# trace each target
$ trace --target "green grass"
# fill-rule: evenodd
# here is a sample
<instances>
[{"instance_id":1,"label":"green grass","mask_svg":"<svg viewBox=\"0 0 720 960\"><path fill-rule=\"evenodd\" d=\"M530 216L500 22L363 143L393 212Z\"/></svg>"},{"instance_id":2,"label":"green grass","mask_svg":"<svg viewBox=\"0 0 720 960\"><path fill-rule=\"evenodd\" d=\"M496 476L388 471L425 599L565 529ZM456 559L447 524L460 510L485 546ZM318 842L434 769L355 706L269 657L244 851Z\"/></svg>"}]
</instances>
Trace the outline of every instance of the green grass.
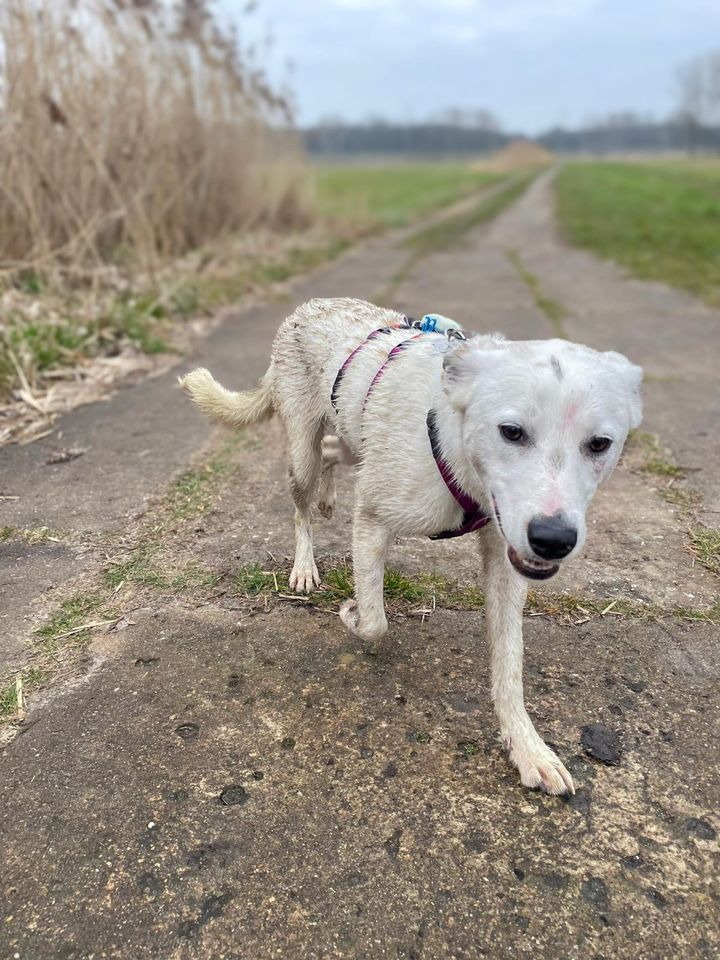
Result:
<instances>
[{"instance_id":1,"label":"green grass","mask_svg":"<svg viewBox=\"0 0 720 960\"><path fill-rule=\"evenodd\" d=\"M338 236L316 242L288 248L277 258L247 258L235 264L232 270L223 274L210 271L187 282L175 290L169 301L168 311L171 317L186 318L201 314L238 301L254 288L282 282L333 259L346 249L349 244L348 238Z\"/></svg>"},{"instance_id":2,"label":"green grass","mask_svg":"<svg viewBox=\"0 0 720 960\"><path fill-rule=\"evenodd\" d=\"M46 526L22 529L9 526L0 527L0 542L11 540L21 540L30 545L37 545L45 543L50 540L57 541L63 539L62 535L54 531L52 531Z\"/></svg>"},{"instance_id":3,"label":"green grass","mask_svg":"<svg viewBox=\"0 0 720 960\"><path fill-rule=\"evenodd\" d=\"M460 245L470 231L493 219L518 198L525 190L536 174L529 173L517 176L489 196L482 198L468 209L444 218L439 222L412 234L404 243L410 249L410 254L405 262L384 288L375 295L378 303L388 303L392 301L400 284L404 281L422 258L433 253Z\"/></svg>"},{"instance_id":4,"label":"green grass","mask_svg":"<svg viewBox=\"0 0 720 960\"><path fill-rule=\"evenodd\" d=\"M427 574L410 576L392 568L387 568L384 577L384 595L387 602L403 602L411 605L429 603L437 593L446 589L448 583L443 577ZM352 569L348 563L343 563L326 571L323 580L323 603L333 604L354 597L354 587Z\"/></svg>"},{"instance_id":5,"label":"green grass","mask_svg":"<svg viewBox=\"0 0 720 960\"><path fill-rule=\"evenodd\" d=\"M422 256L457 245L464 239L467 233L486 222L492 220L523 193L535 175L527 174L515 178L504 187L487 197L480 199L476 205L412 235L405 243L418 255Z\"/></svg>"},{"instance_id":6,"label":"green grass","mask_svg":"<svg viewBox=\"0 0 720 960\"><path fill-rule=\"evenodd\" d=\"M66 291L61 311L53 310L50 318L28 321L27 315L17 312L7 315L5 329L0 336L0 379L4 371L5 379L14 379L17 371L10 359L12 353L31 380L46 371L73 364L82 358L117 353L122 345L130 344L147 353L159 353L170 349L168 343L156 332L161 321L167 322L168 312L157 293L136 294L122 293L92 316L80 316L76 294Z\"/></svg>"},{"instance_id":7,"label":"green grass","mask_svg":"<svg viewBox=\"0 0 720 960\"><path fill-rule=\"evenodd\" d=\"M691 515L702 501L700 493L685 483L687 471L668 458L672 455L667 450L663 451L658 436L641 431L635 430L630 433L628 440L628 451L639 453L643 459L636 467L641 473L667 481L666 483L658 482L655 491L661 498L677 507L686 514ZM683 481L677 485L675 480Z\"/></svg>"},{"instance_id":8,"label":"green grass","mask_svg":"<svg viewBox=\"0 0 720 960\"><path fill-rule=\"evenodd\" d=\"M509 250L507 254L508 258L529 290L537 307L548 319L556 337L563 339L568 339L564 321L567 316L567 312L563 305L546 295L542 288L540 280L537 275L528 270L516 250Z\"/></svg>"},{"instance_id":9,"label":"green grass","mask_svg":"<svg viewBox=\"0 0 720 960\"><path fill-rule=\"evenodd\" d=\"M22 677L23 689L25 694L51 680L63 661L62 652L83 646L89 639L95 624L115 621L116 617L102 593L76 593L65 600L50 618L35 631L37 642L33 647L32 662L11 678L5 678L0 686L0 723L18 720L17 676Z\"/></svg>"},{"instance_id":10,"label":"green grass","mask_svg":"<svg viewBox=\"0 0 720 960\"><path fill-rule=\"evenodd\" d=\"M219 575L213 572L205 570L197 563L191 562L181 568L159 569L156 556L157 546L147 545L137 550L126 559L112 564L105 571L103 576L105 587L115 590L125 584L131 584L163 590L181 591L207 588L218 581Z\"/></svg>"},{"instance_id":11,"label":"green grass","mask_svg":"<svg viewBox=\"0 0 720 960\"><path fill-rule=\"evenodd\" d=\"M717 158L704 156L700 158L692 158L686 157L674 159L662 159L651 163L652 169L686 179L690 178L705 187L720 192L720 163Z\"/></svg>"},{"instance_id":12,"label":"green grass","mask_svg":"<svg viewBox=\"0 0 720 960\"><path fill-rule=\"evenodd\" d=\"M448 602L458 595L452 584L443 577L431 574L407 575L389 567L385 572L384 593L387 602L411 605L420 605L432 602L433 598L442 596ZM244 566L235 577L235 588L239 593L249 596L270 595L277 592L285 593L289 591L287 570L264 570L259 563ZM343 561L323 571L322 588L312 595L313 602L322 607L333 607L354 596L354 586L351 566L348 562ZM476 591L472 599L481 609L483 596Z\"/></svg>"},{"instance_id":13,"label":"green grass","mask_svg":"<svg viewBox=\"0 0 720 960\"><path fill-rule=\"evenodd\" d=\"M15 679L0 690L0 719L12 718L16 714L18 703L16 683Z\"/></svg>"},{"instance_id":14,"label":"green grass","mask_svg":"<svg viewBox=\"0 0 720 960\"><path fill-rule=\"evenodd\" d=\"M212 483L216 478L215 471L209 465L200 469L188 471L170 485L167 496L172 516L176 519L182 519L201 514L207 510L211 502L210 490Z\"/></svg>"},{"instance_id":15,"label":"green grass","mask_svg":"<svg viewBox=\"0 0 720 960\"><path fill-rule=\"evenodd\" d=\"M163 588L168 586L168 579L156 570L153 564L154 558L153 552L149 547L138 550L125 560L120 562L114 563L105 571L104 576L105 584L112 589L116 589L126 583L133 583L145 586Z\"/></svg>"},{"instance_id":16,"label":"green grass","mask_svg":"<svg viewBox=\"0 0 720 960\"><path fill-rule=\"evenodd\" d=\"M240 431L229 435L221 447L206 464L186 472L170 484L166 496L166 501L172 520L180 520L203 514L211 506L213 495L219 483L229 475L233 468L232 454L246 440Z\"/></svg>"},{"instance_id":17,"label":"green grass","mask_svg":"<svg viewBox=\"0 0 720 960\"><path fill-rule=\"evenodd\" d=\"M219 574L204 570L198 563L189 563L183 568L171 576L169 580L170 587L177 592L181 592L196 589L206 589L215 585L222 578Z\"/></svg>"},{"instance_id":18,"label":"green grass","mask_svg":"<svg viewBox=\"0 0 720 960\"><path fill-rule=\"evenodd\" d=\"M95 626L115 622L118 614L112 607L112 591L126 582L152 588L178 591L207 588L217 582L218 576L191 562L183 568L166 573L159 572L153 564L154 554L149 547L138 550L121 563L115 564L105 571L100 589L95 593L77 593L66 599L50 618L34 632L38 640L33 651L33 664L20 671L25 693L49 681L55 673L63 651L83 646L89 639ZM0 688L0 723L17 719L17 694L16 677L5 680Z\"/></svg>"},{"instance_id":19,"label":"green grass","mask_svg":"<svg viewBox=\"0 0 720 960\"><path fill-rule=\"evenodd\" d=\"M88 632L81 629L88 621L104 620L108 618L106 611L102 610L103 604L102 596L94 594L75 594L62 603L58 611L41 627L35 633L40 639L42 649L46 652L54 652L70 634L74 643L79 643L87 639Z\"/></svg>"},{"instance_id":20,"label":"green grass","mask_svg":"<svg viewBox=\"0 0 720 960\"><path fill-rule=\"evenodd\" d=\"M0 689L0 722L8 721L15 719L18 713L17 678L14 678ZM23 694L27 693L45 681L47 675L37 667L31 667L19 672L18 676L22 677Z\"/></svg>"},{"instance_id":21,"label":"green grass","mask_svg":"<svg viewBox=\"0 0 720 960\"><path fill-rule=\"evenodd\" d=\"M395 227L407 224L501 179L501 174L473 169L469 166L444 163L417 164L378 166L357 166L353 165L317 167L315 176L320 214L335 222L344 220L373 227Z\"/></svg>"},{"instance_id":22,"label":"green grass","mask_svg":"<svg viewBox=\"0 0 720 960\"><path fill-rule=\"evenodd\" d=\"M636 451L642 456L643 460L639 467L641 472L652 475L669 478L683 478L686 472L683 468L677 465L669 459L670 455L669 451L662 449L657 435L638 430L634 430L629 433L627 447L628 451Z\"/></svg>"},{"instance_id":23,"label":"green grass","mask_svg":"<svg viewBox=\"0 0 720 960\"><path fill-rule=\"evenodd\" d=\"M271 591L275 589L275 579L272 572L264 571L259 563L255 563L242 568L235 577L234 587L238 592L250 596L254 596ZM278 586L287 587L287 578L278 577Z\"/></svg>"},{"instance_id":24,"label":"green grass","mask_svg":"<svg viewBox=\"0 0 720 960\"><path fill-rule=\"evenodd\" d=\"M690 549L698 561L712 572L720 576L720 530L704 528L696 528L690 531Z\"/></svg>"},{"instance_id":25,"label":"green grass","mask_svg":"<svg viewBox=\"0 0 720 960\"><path fill-rule=\"evenodd\" d=\"M711 609L685 607L678 605L666 608L638 600L622 598L604 598L529 590L525 613L541 614L566 621L578 619L596 619L604 616L625 617L644 620L670 617L715 622L720 616L720 603ZM429 614L435 607L467 611L481 611L484 606L484 596L478 588L461 584L437 574L406 574L388 567L385 573L384 598L390 610ZM250 564L239 571L235 579L235 591L249 598L264 597L266 602L289 594L287 570L280 568L274 570L264 569L258 564ZM322 570L322 586L304 601L322 609L335 609L346 600L352 598L354 589L351 567L345 559ZM703 562L718 562L716 531L701 531L695 542L696 555Z\"/></svg>"},{"instance_id":26,"label":"green grass","mask_svg":"<svg viewBox=\"0 0 720 960\"><path fill-rule=\"evenodd\" d=\"M567 165L556 178L557 210L562 229L570 243L587 248L627 268L638 277L662 281L684 289L717 306L720 302L720 163L702 168L691 163L657 164L590 163Z\"/></svg>"},{"instance_id":27,"label":"green grass","mask_svg":"<svg viewBox=\"0 0 720 960\"><path fill-rule=\"evenodd\" d=\"M661 457L651 457L641 468L642 472L653 474L659 476L673 478L684 477L685 471L680 467Z\"/></svg>"}]
</instances>

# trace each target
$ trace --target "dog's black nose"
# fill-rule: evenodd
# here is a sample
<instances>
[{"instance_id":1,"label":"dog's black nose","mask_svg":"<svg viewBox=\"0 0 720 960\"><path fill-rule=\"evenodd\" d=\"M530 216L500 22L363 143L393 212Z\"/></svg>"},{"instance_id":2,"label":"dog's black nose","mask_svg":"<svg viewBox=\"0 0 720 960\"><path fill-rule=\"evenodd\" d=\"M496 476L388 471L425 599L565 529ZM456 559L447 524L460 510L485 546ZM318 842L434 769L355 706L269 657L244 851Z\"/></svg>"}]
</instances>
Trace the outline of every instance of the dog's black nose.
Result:
<instances>
[{"instance_id":1,"label":"dog's black nose","mask_svg":"<svg viewBox=\"0 0 720 960\"><path fill-rule=\"evenodd\" d=\"M570 553L577 543L577 531L574 527L568 526L565 520L557 516L538 516L531 521L528 527L528 539L531 547L537 556L547 560L555 560L562 559Z\"/></svg>"}]
</instances>

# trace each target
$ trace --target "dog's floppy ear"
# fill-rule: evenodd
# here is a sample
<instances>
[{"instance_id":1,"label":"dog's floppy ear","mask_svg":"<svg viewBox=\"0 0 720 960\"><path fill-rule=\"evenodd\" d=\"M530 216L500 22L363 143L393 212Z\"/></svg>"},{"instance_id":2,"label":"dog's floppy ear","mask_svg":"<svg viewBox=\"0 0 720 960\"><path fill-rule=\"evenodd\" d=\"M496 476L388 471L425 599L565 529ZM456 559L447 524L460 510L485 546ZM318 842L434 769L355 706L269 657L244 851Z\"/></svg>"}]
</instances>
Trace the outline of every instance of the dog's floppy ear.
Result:
<instances>
[{"instance_id":1,"label":"dog's floppy ear","mask_svg":"<svg viewBox=\"0 0 720 960\"><path fill-rule=\"evenodd\" d=\"M641 387L643 375L642 368L634 364L623 355L613 351L607 351L603 355L614 367L621 380L627 400L629 412L629 429L635 429L640 425L642 418L642 404Z\"/></svg>"},{"instance_id":2,"label":"dog's floppy ear","mask_svg":"<svg viewBox=\"0 0 720 960\"><path fill-rule=\"evenodd\" d=\"M464 410L468 405L474 385L487 368L487 363L490 356L505 339L501 334L474 336L466 341L452 341L443 359L443 384L445 392L453 406L460 411Z\"/></svg>"}]
</instances>

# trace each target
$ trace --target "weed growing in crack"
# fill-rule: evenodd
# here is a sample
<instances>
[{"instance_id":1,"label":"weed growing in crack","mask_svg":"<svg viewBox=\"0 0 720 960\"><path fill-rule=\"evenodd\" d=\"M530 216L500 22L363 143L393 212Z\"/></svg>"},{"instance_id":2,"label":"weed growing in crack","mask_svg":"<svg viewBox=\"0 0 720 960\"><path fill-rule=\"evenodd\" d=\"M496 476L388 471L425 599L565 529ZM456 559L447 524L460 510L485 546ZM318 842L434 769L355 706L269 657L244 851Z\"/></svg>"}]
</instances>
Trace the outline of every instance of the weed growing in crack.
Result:
<instances>
[{"instance_id":1,"label":"weed growing in crack","mask_svg":"<svg viewBox=\"0 0 720 960\"><path fill-rule=\"evenodd\" d=\"M89 619L94 622L110 619L110 615L104 607L104 598L101 594L78 593L64 601L54 615L42 626L35 631L40 641L41 649L45 652L54 652L70 640L75 644L83 642L89 637L90 626L85 626Z\"/></svg>"},{"instance_id":2,"label":"weed growing in crack","mask_svg":"<svg viewBox=\"0 0 720 960\"><path fill-rule=\"evenodd\" d=\"M541 282L537 275L527 269L520 256L516 250L509 250L506 255L530 292L537 307L547 318L556 336L562 339L569 339L563 322L567 316L567 311L563 305L545 294L542 288Z\"/></svg>"},{"instance_id":3,"label":"weed growing in crack","mask_svg":"<svg viewBox=\"0 0 720 960\"><path fill-rule=\"evenodd\" d=\"M121 562L114 563L105 572L104 577L105 583L108 587L116 589L125 583L133 583L146 586L163 588L168 586L168 579L153 567L154 553L152 549L145 547L138 550L125 560Z\"/></svg>"},{"instance_id":4,"label":"weed growing in crack","mask_svg":"<svg viewBox=\"0 0 720 960\"><path fill-rule=\"evenodd\" d=\"M684 469L661 457L651 457L640 468L642 472L664 477L676 478L685 476Z\"/></svg>"},{"instance_id":5,"label":"weed growing in crack","mask_svg":"<svg viewBox=\"0 0 720 960\"><path fill-rule=\"evenodd\" d=\"M18 677L21 681L23 692L27 693L45 681L46 675L42 670L36 667L30 667L21 671L9 682L0 689L0 723L15 720L19 715L22 704L18 703Z\"/></svg>"},{"instance_id":6,"label":"weed growing in crack","mask_svg":"<svg viewBox=\"0 0 720 960\"><path fill-rule=\"evenodd\" d=\"M698 562L714 573L720 576L720 530L700 527L692 528L689 534L689 541L690 549Z\"/></svg>"}]
</instances>

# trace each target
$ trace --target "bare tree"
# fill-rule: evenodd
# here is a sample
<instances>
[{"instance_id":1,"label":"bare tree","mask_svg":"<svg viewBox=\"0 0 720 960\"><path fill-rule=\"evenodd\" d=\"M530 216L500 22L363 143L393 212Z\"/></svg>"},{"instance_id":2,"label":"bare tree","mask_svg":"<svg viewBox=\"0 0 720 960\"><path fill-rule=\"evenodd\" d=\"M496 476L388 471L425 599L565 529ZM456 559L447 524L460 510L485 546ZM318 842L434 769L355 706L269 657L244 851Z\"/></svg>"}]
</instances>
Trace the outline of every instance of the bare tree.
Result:
<instances>
[{"instance_id":1,"label":"bare tree","mask_svg":"<svg viewBox=\"0 0 720 960\"><path fill-rule=\"evenodd\" d=\"M496 132L500 131L500 123L493 112L485 108L465 109L451 107L440 111L429 118L443 125L472 130L487 130Z\"/></svg>"},{"instance_id":2,"label":"bare tree","mask_svg":"<svg viewBox=\"0 0 720 960\"><path fill-rule=\"evenodd\" d=\"M678 79L680 94L679 114L697 125L709 127L720 125L720 49L697 57L684 64L678 72Z\"/></svg>"}]
</instances>

